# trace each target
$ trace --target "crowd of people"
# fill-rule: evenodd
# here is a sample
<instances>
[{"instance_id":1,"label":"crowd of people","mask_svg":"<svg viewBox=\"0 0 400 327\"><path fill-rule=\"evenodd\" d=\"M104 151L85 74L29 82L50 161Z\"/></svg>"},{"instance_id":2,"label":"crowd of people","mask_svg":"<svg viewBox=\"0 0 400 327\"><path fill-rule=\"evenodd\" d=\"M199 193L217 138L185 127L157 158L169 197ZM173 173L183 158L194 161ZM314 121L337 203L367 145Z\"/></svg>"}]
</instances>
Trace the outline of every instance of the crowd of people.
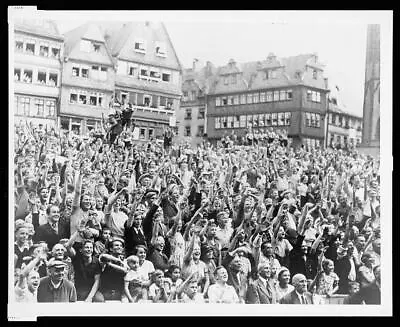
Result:
<instances>
[{"instance_id":1,"label":"crowd of people","mask_svg":"<svg viewBox=\"0 0 400 327\"><path fill-rule=\"evenodd\" d=\"M213 146L206 140L196 147L186 143L174 143L171 130L166 130L163 143L154 139L145 143L133 140L132 131L135 126L112 117L100 129L92 131L85 137L57 129L20 123L15 126L14 150L15 195L14 296L16 302L100 302L117 301L133 303L200 303L325 304L340 294L344 304L380 304L380 185L379 160L356 152L331 149L293 147L279 137L263 142L250 142L240 145L228 137Z\"/></svg>"}]
</instances>

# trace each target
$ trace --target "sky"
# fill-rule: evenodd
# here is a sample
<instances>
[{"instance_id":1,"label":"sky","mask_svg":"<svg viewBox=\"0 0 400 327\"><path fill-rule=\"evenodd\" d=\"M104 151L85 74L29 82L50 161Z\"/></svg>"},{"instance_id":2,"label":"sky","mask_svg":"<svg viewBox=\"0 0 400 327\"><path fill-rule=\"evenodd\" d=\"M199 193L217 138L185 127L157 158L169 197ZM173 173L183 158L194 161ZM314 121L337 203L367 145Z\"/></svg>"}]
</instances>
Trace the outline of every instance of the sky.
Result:
<instances>
[{"instance_id":1,"label":"sky","mask_svg":"<svg viewBox=\"0 0 400 327\"><path fill-rule=\"evenodd\" d=\"M271 51L279 58L317 52L319 60L325 65L324 75L328 78L329 88L336 93L336 84L339 88L338 99L346 111L362 116L364 90L367 23L375 23L377 15L366 12L358 12L280 11L194 11L126 12L112 12L106 15L102 11L51 13L50 17L55 20L62 34L89 20L97 19L106 20L155 20L164 22L178 57L185 68L190 68L195 57L202 62L211 61L215 66L226 65L232 57L237 63L264 60Z\"/></svg>"}]
</instances>

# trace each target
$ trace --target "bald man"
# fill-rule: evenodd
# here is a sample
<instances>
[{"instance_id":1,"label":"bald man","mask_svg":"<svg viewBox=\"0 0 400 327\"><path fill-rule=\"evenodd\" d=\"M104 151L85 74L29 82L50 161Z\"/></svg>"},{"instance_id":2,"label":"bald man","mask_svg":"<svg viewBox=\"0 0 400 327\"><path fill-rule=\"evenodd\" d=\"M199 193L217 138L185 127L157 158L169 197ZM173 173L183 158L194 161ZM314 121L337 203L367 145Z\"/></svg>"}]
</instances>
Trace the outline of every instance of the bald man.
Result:
<instances>
[{"instance_id":1,"label":"bald man","mask_svg":"<svg viewBox=\"0 0 400 327\"><path fill-rule=\"evenodd\" d=\"M292 281L292 285L293 285L295 289L291 292L289 293L280 300L280 304L314 304L313 298L311 293L307 291L307 281L306 277L302 274L297 274L293 276Z\"/></svg>"}]
</instances>

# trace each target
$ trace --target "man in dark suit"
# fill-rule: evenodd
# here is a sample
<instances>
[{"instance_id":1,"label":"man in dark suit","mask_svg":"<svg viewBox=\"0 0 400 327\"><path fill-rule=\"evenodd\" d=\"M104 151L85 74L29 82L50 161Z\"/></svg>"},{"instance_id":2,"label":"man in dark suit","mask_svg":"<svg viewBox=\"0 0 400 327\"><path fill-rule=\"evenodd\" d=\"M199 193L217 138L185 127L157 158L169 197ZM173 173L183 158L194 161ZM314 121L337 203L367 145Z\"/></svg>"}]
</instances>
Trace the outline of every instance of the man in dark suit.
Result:
<instances>
[{"instance_id":1,"label":"man in dark suit","mask_svg":"<svg viewBox=\"0 0 400 327\"><path fill-rule=\"evenodd\" d=\"M32 216L32 222L35 228L35 233L33 236L33 241L36 243L42 241L46 242L49 249L52 249L54 245L58 243L62 239L70 237L70 232L69 225L59 221L60 217L59 211L59 207L56 205L49 205L46 210L48 222L47 224L41 225L39 227L39 214L35 212Z\"/></svg>"},{"instance_id":2,"label":"man in dark suit","mask_svg":"<svg viewBox=\"0 0 400 327\"><path fill-rule=\"evenodd\" d=\"M259 276L257 280L252 283L250 283L247 294L247 299L246 303L255 304L273 304L277 303L276 296L275 287L274 289L273 281L270 279L271 275L271 269L269 263L263 263L258 265L258 272Z\"/></svg>"},{"instance_id":3,"label":"man in dark suit","mask_svg":"<svg viewBox=\"0 0 400 327\"><path fill-rule=\"evenodd\" d=\"M302 274L295 274L292 279L292 283L295 288L294 290L285 296L280 300L280 304L314 304L313 298L311 293L307 291L307 281L306 277Z\"/></svg>"},{"instance_id":4,"label":"man in dark suit","mask_svg":"<svg viewBox=\"0 0 400 327\"><path fill-rule=\"evenodd\" d=\"M145 245L147 248L147 243L145 237L142 227L143 214L139 211L135 211L132 216L125 223L124 235L125 245L125 251L127 257L131 255L135 252L134 248L138 245Z\"/></svg>"},{"instance_id":5,"label":"man in dark suit","mask_svg":"<svg viewBox=\"0 0 400 327\"><path fill-rule=\"evenodd\" d=\"M372 304L377 305L381 304L381 286L380 269L380 265L373 267L373 271L375 279L372 283L365 287L361 288L359 292L351 296L348 303L355 304Z\"/></svg>"}]
</instances>

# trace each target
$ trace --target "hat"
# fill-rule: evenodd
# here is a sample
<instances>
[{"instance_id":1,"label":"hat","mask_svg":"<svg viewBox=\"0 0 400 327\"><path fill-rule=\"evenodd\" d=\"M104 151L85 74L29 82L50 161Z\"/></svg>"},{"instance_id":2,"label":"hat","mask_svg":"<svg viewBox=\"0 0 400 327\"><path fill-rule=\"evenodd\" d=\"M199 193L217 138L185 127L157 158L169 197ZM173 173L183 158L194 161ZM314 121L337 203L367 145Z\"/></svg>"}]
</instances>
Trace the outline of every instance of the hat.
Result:
<instances>
[{"instance_id":1,"label":"hat","mask_svg":"<svg viewBox=\"0 0 400 327\"><path fill-rule=\"evenodd\" d=\"M292 194L293 193L292 190L288 189L286 190L283 192L282 191L281 197L283 197L287 194Z\"/></svg>"},{"instance_id":2,"label":"hat","mask_svg":"<svg viewBox=\"0 0 400 327\"><path fill-rule=\"evenodd\" d=\"M66 265L63 261L54 259L55 258L53 258L48 261L47 266L49 268L65 268L66 266Z\"/></svg>"},{"instance_id":3,"label":"hat","mask_svg":"<svg viewBox=\"0 0 400 327\"><path fill-rule=\"evenodd\" d=\"M152 178L150 174L148 173L144 173L146 174L143 174L139 177L138 182L141 183L144 178L148 178L150 179Z\"/></svg>"}]
</instances>

